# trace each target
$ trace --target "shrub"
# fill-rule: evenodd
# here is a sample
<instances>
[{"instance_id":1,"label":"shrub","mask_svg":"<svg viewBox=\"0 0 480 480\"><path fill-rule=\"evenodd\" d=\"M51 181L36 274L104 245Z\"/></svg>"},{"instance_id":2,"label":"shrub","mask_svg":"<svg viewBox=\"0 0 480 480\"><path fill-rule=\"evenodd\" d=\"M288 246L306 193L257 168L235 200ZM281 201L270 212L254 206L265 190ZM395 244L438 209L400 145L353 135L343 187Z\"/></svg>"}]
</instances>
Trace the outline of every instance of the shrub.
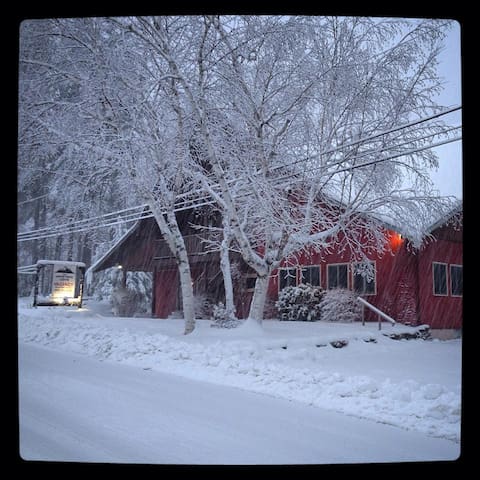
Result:
<instances>
[{"instance_id":1,"label":"shrub","mask_svg":"<svg viewBox=\"0 0 480 480\"><path fill-rule=\"evenodd\" d=\"M345 289L332 289L326 291L320 304L321 318L322 320L334 322L352 322L361 318L361 307L356 298L356 296L352 291Z\"/></svg>"},{"instance_id":2,"label":"shrub","mask_svg":"<svg viewBox=\"0 0 480 480\"><path fill-rule=\"evenodd\" d=\"M126 287L122 285L122 278L123 272L117 268L113 267L104 271L94 274L90 282L87 281L87 287L88 291L84 295L91 295L93 299L101 301L109 299L114 315L119 316L132 316L136 314L146 315L150 315L151 311L152 295L152 274L148 272L127 272Z\"/></svg>"},{"instance_id":3,"label":"shrub","mask_svg":"<svg viewBox=\"0 0 480 480\"><path fill-rule=\"evenodd\" d=\"M299 321L315 321L320 319L320 303L325 291L319 287L306 284L301 284L297 286L289 286L284 288L280 291L278 300L275 304L280 316L280 320Z\"/></svg>"},{"instance_id":4,"label":"shrub","mask_svg":"<svg viewBox=\"0 0 480 480\"><path fill-rule=\"evenodd\" d=\"M212 314L212 307L213 309L212 303L206 295L202 294L196 294L194 297L194 307L195 317L198 319L206 319L211 318Z\"/></svg>"},{"instance_id":5,"label":"shrub","mask_svg":"<svg viewBox=\"0 0 480 480\"><path fill-rule=\"evenodd\" d=\"M130 317L141 310L144 302L144 296L142 293L129 288L119 286L113 290L110 301L112 306L112 311L115 316L126 317Z\"/></svg>"},{"instance_id":6,"label":"shrub","mask_svg":"<svg viewBox=\"0 0 480 480\"><path fill-rule=\"evenodd\" d=\"M232 312L228 312L225 306L221 302L216 305L214 305L213 310L213 322L210 327L223 328L236 328L240 323L240 321L234 317L236 316Z\"/></svg>"}]
</instances>

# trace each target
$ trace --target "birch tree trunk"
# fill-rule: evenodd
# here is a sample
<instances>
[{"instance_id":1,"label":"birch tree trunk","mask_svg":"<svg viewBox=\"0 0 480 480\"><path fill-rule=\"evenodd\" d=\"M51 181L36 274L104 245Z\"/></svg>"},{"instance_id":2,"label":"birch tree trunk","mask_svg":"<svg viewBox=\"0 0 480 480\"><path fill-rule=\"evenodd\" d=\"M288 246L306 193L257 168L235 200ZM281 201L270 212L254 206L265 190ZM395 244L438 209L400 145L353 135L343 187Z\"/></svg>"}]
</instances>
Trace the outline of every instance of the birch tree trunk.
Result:
<instances>
[{"instance_id":1,"label":"birch tree trunk","mask_svg":"<svg viewBox=\"0 0 480 480\"><path fill-rule=\"evenodd\" d=\"M195 322L194 301L193 288L190 267L186 250L182 235L175 235L176 242L179 243L177 251L178 272L179 272L180 285L182 293L182 302L185 325L184 330L184 334L186 335L192 332L195 328Z\"/></svg>"},{"instance_id":2,"label":"birch tree trunk","mask_svg":"<svg viewBox=\"0 0 480 480\"><path fill-rule=\"evenodd\" d=\"M229 318L235 317L235 310L233 290L233 285L231 273L231 267L229 255L229 247L230 241L227 237L228 234L224 227L224 238L222 241L220 251L220 267L222 272L224 284L225 294L225 307Z\"/></svg>"},{"instance_id":3,"label":"birch tree trunk","mask_svg":"<svg viewBox=\"0 0 480 480\"><path fill-rule=\"evenodd\" d=\"M195 328L195 321L194 302L193 287L188 255L184 240L177 223L174 211L169 212L166 219L156 204L149 199L149 206L156 220L160 230L172 253L176 258L179 274L180 286L182 293L182 303L185 325L184 335L186 335L192 332Z\"/></svg>"},{"instance_id":4,"label":"birch tree trunk","mask_svg":"<svg viewBox=\"0 0 480 480\"><path fill-rule=\"evenodd\" d=\"M259 276L258 275L255 283L255 287L253 296L248 317L250 319L255 320L258 324L262 324L265 305L266 298L268 287L269 275Z\"/></svg>"}]
</instances>

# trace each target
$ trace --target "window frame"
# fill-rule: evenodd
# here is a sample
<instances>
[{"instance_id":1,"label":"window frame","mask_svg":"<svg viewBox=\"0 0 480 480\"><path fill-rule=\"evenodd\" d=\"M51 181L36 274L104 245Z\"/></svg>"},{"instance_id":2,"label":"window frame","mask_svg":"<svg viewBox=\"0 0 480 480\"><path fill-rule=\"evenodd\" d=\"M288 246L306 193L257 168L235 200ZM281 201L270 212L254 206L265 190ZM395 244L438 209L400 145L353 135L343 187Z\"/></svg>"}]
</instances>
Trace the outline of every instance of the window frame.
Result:
<instances>
[{"instance_id":1,"label":"window frame","mask_svg":"<svg viewBox=\"0 0 480 480\"><path fill-rule=\"evenodd\" d=\"M300 267L299 266L298 273L297 285L300 284L304 283L303 274L303 270L306 269L316 269L318 273L318 284L313 285L309 282L305 283L307 284L316 287L321 287L321 270L320 265L304 265ZM310 277L311 279L311 274Z\"/></svg>"},{"instance_id":2,"label":"window frame","mask_svg":"<svg viewBox=\"0 0 480 480\"><path fill-rule=\"evenodd\" d=\"M449 290L448 285L449 287L448 263L432 261L432 290L433 296L442 297L448 297L449 295ZM435 288L435 265L443 265L445 268L445 293L436 293Z\"/></svg>"},{"instance_id":3,"label":"window frame","mask_svg":"<svg viewBox=\"0 0 480 480\"><path fill-rule=\"evenodd\" d=\"M255 273L248 273L246 274L245 275L245 291L250 293L254 292L255 288L255 282L253 287L249 287L248 284L248 280L254 278L256 283L257 274Z\"/></svg>"},{"instance_id":4,"label":"window frame","mask_svg":"<svg viewBox=\"0 0 480 480\"><path fill-rule=\"evenodd\" d=\"M336 288L345 288L349 290L351 289L350 283L349 266L350 264L345 262L342 262L338 263L331 263L327 264L326 286L327 290L328 290ZM330 281L330 271L329 273L330 268L328 267L337 267L337 268L340 266L346 266L347 271L346 272L347 287L341 287L337 286L331 288L329 285ZM338 280L338 269L337 270L337 282Z\"/></svg>"},{"instance_id":5,"label":"window frame","mask_svg":"<svg viewBox=\"0 0 480 480\"><path fill-rule=\"evenodd\" d=\"M359 264L359 262L352 263L352 291L358 295L373 296L377 295L377 268L375 260L369 260L369 263L373 264L374 272L374 279L373 277L374 288L373 292L366 292L365 290L366 280L364 276L360 277L362 278L363 290L359 292L355 290L355 279L356 275L354 266Z\"/></svg>"},{"instance_id":6,"label":"window frame","mask_svg":"<svg viewBox=\"0 0 480 480\"><path fill-rule=\"evenodd\" d=\"M449 273L450 279L449 277L450 292L450 296L457 298L462 298L463 296L463 265L459 264L449 264ZM453 284L452 279L453 277L451 273L452 271L452 267L462 268L461 276L462 274L462 293L460 294L454 294L453 291Z\"/></svg>"},{"instance_id":7,"label":"window frame","mask_svg":"<svg viewBox=\"0 0 480 480\"><path fill-rule=\"evenodd\" d=\"M297 267L281 267L279 268L278 269L278 289L279 293L283 288L285 288L289 286L296 286L298 285L297 272ZM292 271L296 272L294 277L295 281L294 285L290 285L288 284L282 287L281 285L282 281L281 271ZM284 277L287 278L293 278L291 277Z\"/></svg>"}]
</instances>

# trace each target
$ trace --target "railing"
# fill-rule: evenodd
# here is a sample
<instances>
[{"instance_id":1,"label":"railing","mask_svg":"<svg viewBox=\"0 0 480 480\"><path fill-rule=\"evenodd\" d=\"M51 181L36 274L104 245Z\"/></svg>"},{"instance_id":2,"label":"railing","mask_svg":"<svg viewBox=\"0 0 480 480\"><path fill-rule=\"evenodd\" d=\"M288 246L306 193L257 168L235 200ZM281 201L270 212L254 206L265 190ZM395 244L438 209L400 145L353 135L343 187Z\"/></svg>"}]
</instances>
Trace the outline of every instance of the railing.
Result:
<instances>
[{"instance_id":1,"label":"railing","mask_svg":"<svg viewBox=\"0 0 480 480\"><path fill-rule=\"evenodd\" d=\"M362 298L357 296L357 300L362 304L362 324L364 327L365 323L365 314L364 310L366 306L368 308L378 315L378 329L381 330L381 318L383 318L394 325L397 323L394 319L383 312Z\"/></svg>"}]
</instances>

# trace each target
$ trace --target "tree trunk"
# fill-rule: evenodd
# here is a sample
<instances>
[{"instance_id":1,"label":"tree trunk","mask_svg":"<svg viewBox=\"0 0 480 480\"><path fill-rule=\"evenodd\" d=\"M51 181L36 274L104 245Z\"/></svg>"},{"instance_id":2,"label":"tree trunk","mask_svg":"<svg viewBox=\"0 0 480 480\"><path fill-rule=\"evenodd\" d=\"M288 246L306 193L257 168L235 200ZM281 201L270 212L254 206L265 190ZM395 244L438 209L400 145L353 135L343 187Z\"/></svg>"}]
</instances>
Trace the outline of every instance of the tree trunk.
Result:
<instances>
[{"instance_id":1,"label":"tree trunk","mask_svg":"<svg viewBox=\"0 0 480 480\"><path fill-rule=\"evenodd\" d=\"M257 276L253 297L248 317L250 319L255 320L258 324L262 324L268 285L269 275L263 276Z\"/></svg>"},{"instance_id":2,"label":"tree trunk","mask_svg":"<svg viewBox=\"0 0 480 480\"><path fill-rule=\"evenodd\" d=\"M184 335L186 335L192 332L195 328L194 296L190 268L186 250L181 250L179 253L179 262L178 267L180 283L182 294L182 302L185 325Z\"/></svg>"},{"instance_id":3,"label":"tree trunk","mask_svg":"<svg viewBox=\"0 0 480 480\"><path fill-rule=\"evenodd\" d=\"M225 307L229 318L235 317L235 310L233 290L233 286L231 274L231 267L229 255L229 244L230 242L228 238L225 237L228 235L224 228L224 238L221 244L220 255L220 267L222 272L224 284L225 296Z\"/></svg>"},{"instance_id":4,"label":"tree trunk","mask_svg":"<svg viewBox=\"0 0 480 480\"><path fill-rule=\"evenodd\" d=\"M75 239L75 235L74 233L70 233L68 236L67 256L67 261L74 261L73 256L73 250Z\"/></svg>"},{"instance_id":5,"label":"tree trunk","mask_svg":"<svg viewBox=\"0 0 480 480\"><path fill-rule=\"evenodd\" d=\"M84 249L84 247L86 239L86 235L81 233L78 237L77 243L76 256L75 261L82 261Z\"/></svg>"},{"instance_id":6,"label":"tree trunk","mask_svg":"<svg viewBox=\"0 0 480 480\"><path fill-rule=\"evenodd\" d=\"M186 335L192 332L195 328L195 320L194 301L193 284L187 251L184 240L176 219L174 211L167 213L167 227L170 232L173 246L173 253L177 260L180 284L182 295L182 304L185 323L185 329L184 334Z\"/></svg>"},{"instance_id":7,"label":"tree trunk","mask_svg":"<svg viewBox=\"0 0 480 480\"><path fill-rule=\"evenodd\" d=\"M40 203L41 202L37 201L34 208L33 219L34 223L33 228L35 230L45 226L40 224ZM40 242L39 238L32 241L32 263L36 263L39 259L39 246Z\"/></svg>"},{"instance_id":8,"label":"tree trunk","mask_svg":"<svg viewBox=\"0 0 480 480\"><path fill-rule=\"evenodd\" d=\"M166 242L177 261L182 297L182 304L185 323L184 335L189 334L195 329L195 319L194 304L193 285L187 251L184 240L178 225L174 212L168 212L166 220L163 214L157 206L156 203L147 197L150 208L156 220L160 230Z\"/></svg>"},{"instance_id":9,"label":"tree trunk","mask_svg":"<svg viewBox=\"0 0 480 480\"><path fill-rule=\"evenodd\" d=\"M56 239L55 243L54 254L54 259L58 259L57 260L62 258L62 252L63 240L63 236L59 235Z\"/></svg>"},{"instance_id":10,"label":"tree trunk","mask_svg":"<svg viewBox=\"0 0 480 480\"><path fill-rule=\"evenodd\" d=\"M40 214L40 223L41 227L45 227L46 225L47 211L46 203L42 202L41 201ZM47 239L44 238L39 241L39 252L40 258L45 259L47 256Z\"/></svg>"}]
</instances>

